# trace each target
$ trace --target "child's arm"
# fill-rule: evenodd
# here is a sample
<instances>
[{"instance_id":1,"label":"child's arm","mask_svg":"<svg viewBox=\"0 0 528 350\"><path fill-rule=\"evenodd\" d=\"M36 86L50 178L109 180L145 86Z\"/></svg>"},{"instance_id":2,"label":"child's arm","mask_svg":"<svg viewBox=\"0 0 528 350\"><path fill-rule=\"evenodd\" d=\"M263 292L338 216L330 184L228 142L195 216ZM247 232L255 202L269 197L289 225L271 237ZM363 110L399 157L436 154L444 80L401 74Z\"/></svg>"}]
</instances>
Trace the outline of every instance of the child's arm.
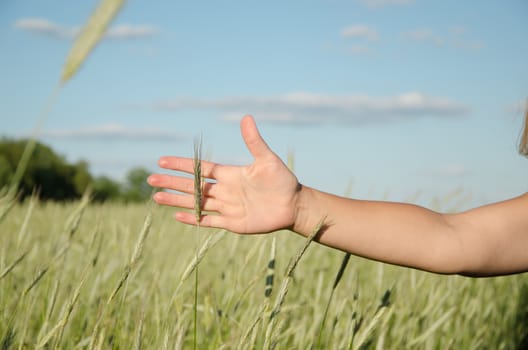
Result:
<instances>
[{"instance_id":1,"label":"child's arm","mask_svg":"<svg viewBox=\"0 0 528 350\"><path fill-rule=\"evenodd\" d=\"M361 256L385 262L441 273L457 273L469 275L494 275L528 271L528 194L509 200L457 214L441 214L418 206L401 203L353 200L329 194L301 185L280 159L269 148L261 137L252 118L246 116L241 123L242 136L255 161L252 165L242 167L228 166L202 161L202 174L214 182L205 184L203 209L212 213L203 217L200 224L204 226L224 228L238 233L248 234L269 232L280 229L290 229L304 236L308 235L322 218L326 217L325 226L317 239L320 243ZM153 198L160 204L192 209L194 207L193 180L185 177L158 174L149 177L149 185L176 190L179 194L163 192L157 193ZM192 159L176 157L162 157L159 162L161 167L188 173L193 171ZM188 224L196 224L194 213L178 212L175 219Z\"/></svg>"},{"instance_id":2,"label":"child's arm","mask_svg":"<svg viewBox=\"0 0 528 350\"><path fill-rule=\"evenodd\" d=\"M441 273L454 273L476 276L497 275L528 271L528 193L510 200L481 207L457 214L442 214L415 205L400 203L352 200L331 195L308 188L303 188L299 195L299 204L300 210L293 228L296 232L306 235L316 223L316 218L328 213L327 221L328 227L318 240L323 244L375 260Z\"/></svg>"}]
</instances>

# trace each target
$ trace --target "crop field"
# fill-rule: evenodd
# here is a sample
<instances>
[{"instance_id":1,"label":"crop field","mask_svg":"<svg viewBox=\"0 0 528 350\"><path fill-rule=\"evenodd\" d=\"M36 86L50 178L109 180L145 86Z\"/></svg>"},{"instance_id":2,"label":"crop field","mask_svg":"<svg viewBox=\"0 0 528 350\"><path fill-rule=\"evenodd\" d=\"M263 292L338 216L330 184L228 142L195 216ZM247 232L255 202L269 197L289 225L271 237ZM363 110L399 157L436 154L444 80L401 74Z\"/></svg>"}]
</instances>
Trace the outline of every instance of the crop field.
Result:
<instances>
[{"instance_id":1,"label":"crop field","mask_svg":"<svg viewBox=\"0 0 528 350\"><path fill-rule=\"evenodd\" d=\"M340 279L336 279L345 254L312 242L295 265L289 265L307 243L305 238L283 231L261 236L241 236L221 231L183 226L171 218L173 210L148 204L95 204L85 200L69 203L39 202L34 199L15 205L0 222L0 339L3 349L190 349L311 349L516 349L526 345L528 317L528 281L526 275L475 279L456 276L442 276L351 257ZM196 289L196 315L194 311L195 285Z\"/></svg>"},{"instance_id":2,"label":"crop field","mask_svg":"<svg viewBox=\"0 0 528 350\"><path fill-rule=\"evenodd\" d=\"M40 201L34 197L17 201L18 186L34 150L39 126L21 157L9 189L0 187L0 349L344 349L528 349L528 273L487 279L437 275L350 256L287 231L280 231L265 235L240 236L226 231L185 226L172 219L174 209L157 206L151 202L130 204L113 202L95 203L87 193L82 199L71 202ZM120 0L102 0L74 41L58 85L39 116L39 125L43 125L50 114L62 89L103 37L108 26L126 1ZM431 205L435 210L450 209L450 203L439 201ZM201 178L195 169L195 190ZM201 158L195 151L195 167ZM198 203L202 197L200 193L194 193Z\"/></svg>"}]
</instances>

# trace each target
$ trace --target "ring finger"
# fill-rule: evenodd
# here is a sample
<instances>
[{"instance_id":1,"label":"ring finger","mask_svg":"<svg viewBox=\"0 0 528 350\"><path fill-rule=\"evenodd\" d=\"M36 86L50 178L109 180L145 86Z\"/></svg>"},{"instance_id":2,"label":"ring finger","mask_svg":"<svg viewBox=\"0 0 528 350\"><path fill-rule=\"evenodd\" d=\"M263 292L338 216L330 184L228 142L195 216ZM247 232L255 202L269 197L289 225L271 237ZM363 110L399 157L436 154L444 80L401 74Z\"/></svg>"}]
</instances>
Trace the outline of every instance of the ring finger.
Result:
<instances>
[{"instance_id":1,"label":"ring finger","mask_svg":"<svg viewBox=\"0 0 528 350\"><path fill-rule=\"evenodd\" d=\"M166 192L157 192L153 198L156 203L163 205L171 206L190 209L194 209L195 202L194 197L190 195L170 193ZM202 208L200 209L207 211L220 212L221 206L217 200L208 196L203 199Z\"/></svg>"},{"instance_id":2,"label":"ring finger","mask_svg":"<svg viewBox=\"0 0 528 350\"><path fill-rule=\"evenodd\" d=\"M160 174L151 175L148 179L148 182L151 186L169 189L189 194L193 194L195 189L194 186L194 179L168 175ZM214 197L214 188L215 183L208 182L204 182L203 187L203 192L204 196Z\"/></svg>"}]
</instances>

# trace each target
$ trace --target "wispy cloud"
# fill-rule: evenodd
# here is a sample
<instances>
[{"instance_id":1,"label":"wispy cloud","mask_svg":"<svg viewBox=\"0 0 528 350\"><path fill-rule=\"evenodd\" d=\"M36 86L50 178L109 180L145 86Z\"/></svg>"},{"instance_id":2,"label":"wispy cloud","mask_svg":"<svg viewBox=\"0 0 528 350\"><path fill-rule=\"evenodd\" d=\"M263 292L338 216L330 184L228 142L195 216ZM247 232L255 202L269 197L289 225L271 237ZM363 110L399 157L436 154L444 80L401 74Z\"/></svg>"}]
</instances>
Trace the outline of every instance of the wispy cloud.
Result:
<instances>
[{"instance_id":1,"label":"wispy cloud","mask_svg":"<svg viewBox=\"0 0 528 350\"><path fill-rule=\"evenodd\" d=\"M372 41L379 39L379 35L377 31L373 28L362 24L356 24L344 28L341 33L342 36L346 38L357 38L366 39Z\"/></svg>"},{"instance_id":2,"label":"wispy cloud","mask_svg":"<svg viewBox=\"0 0 528 350\"><path fill-rule=\"evenodd\" d=\"M151 37L156 35L160 32L158 28L152 26L146 25L137 25L124 24L109 28L106 34L106 37L112 39L131 39L136 38Z\"/></svg>"},{"instance_id":3,"label":"wispy cloud","mask_svg":"<svg viewBox=\"0 0 528 350\"><path fill-rule=\"evenodd\" d=\"M355 55L367 55L372 53L373 51L370 47L361 45L354 45L349 48L349 52Z\"/></svg>"},{"instance_id":4,"label":"wispy cloud","mask_svg":"<svg viewBox=\"0 0 528 350\"><path fill-rule=\"evenodd\" d=\"M418 29L416 30L403 33L404 37L410 40L418 42L426 42L431 43L437 46L441 46L445 44L445 39L435 34L429 29Z\"/></svg>"},{"instance_id":5,"label":"wispy cloud","mask_svg":"<svg viewBox=\"0 0 528 350\"><path fill-rule=\"evenodd\" d=\"M461 177L470 174L470 170L463 164L456 164L447 164L423 171L423 175L427 176L442 177Z\"/></svg>"},{"instance_id":6,"label":"wispy cloud","mask_svg":"<svg viewBox=\"0 0 528 350\"><path fill-rule=\"evenodd\" d=\"M13 26L18 29L38 34L64 39L70 39L74 37L79 31L79 27L67 27L59 25L48 20L43 18L24 18L18 20L14 22Z\"/></svg>"},{"instance_id":7,"label":"wispy cloud","mask_svg":"<svg viewBox=\"0 0 528 350\"><path fill-rule=\"evenodd\" d=\"M75 129L50 129L44 130L40 133L40 137L48 138L86 140L103 141L176 141L182 141L186 138L182 136L162 129L152 128L132 128L118 124L103 124L105 125L92 126Z\"/></svg>"},{"instance_id":8,"label":"wispy cloud","mask_svg":"<svg viewBox=\"0 0 528 350\"><path fill-rule=\"evenodd\" d=\"M484 48L485 46L484 42L480 40L474 40L468 41L461 39L456 39L452 41L453 48L454 47L469 51L476 51Z\"/></svg>"},{"instance_id":9,"label":"wispy cloud","mask_svg":"<svg viewBox=\"0 0 528 350\"><path fill-rule=\"evenodd\" d=\"M227 121L239 120L244 113L253 113L259 120L284 124L318 124L329 123L353 125L404 121L427 117L450 118L458 118L465 115L469 109L464 105L446 98L431 96L416 92L407 93L388 97L378 97L362 95L328 95L299 92L282 95L266 97L234 97L219 99L180 98L155 104L154 109L166 111L197 110L213 110L222 115L222 120Z\"/></svg>"},{"instance_id":10,"label":"wispy cloud","mask_svg":"<svg viewBox=\"0 0 528 350\"><path fill-rule=\"evenodd\" d=\"M53 22L44 18L23 18L13 22L13 27L18 29L36 34L62 39L73 39L80 31L80 26L64 26ZM160 33L159 29L153 26L145 25L138 25L122 24L109 28L105 35L106 38L113 39L128 39L152 37Z\"/></svg>"},{"instance_id":11,"label":"wispy cloud","mask_svg":"<svg viewBox=\"0 0 528 350\"><path fill-rule=\"evenodd\" d=\"M462 26L453 26L447 29L447 33L442 34L438 34L427 28L422 28L412 31L402 33L402 36L406 39L412 41L432 44L439 47L446 46L470 51L474 51L482 49L485 46L483 41L472 39L468 39L466 34L468 30Z\"/></svg>"},{"instance_id":12,"label":"wispy cloud","mask_svg":"<svg viewBox=\"0 0 528 350\"><path fill-rule=\"evenodd\" d=\"M408 5L414 2L414 0L359 0L360 3L368 7L373 8L379 8L389 6L397 6Z\"/></svg>"}]
</instances>

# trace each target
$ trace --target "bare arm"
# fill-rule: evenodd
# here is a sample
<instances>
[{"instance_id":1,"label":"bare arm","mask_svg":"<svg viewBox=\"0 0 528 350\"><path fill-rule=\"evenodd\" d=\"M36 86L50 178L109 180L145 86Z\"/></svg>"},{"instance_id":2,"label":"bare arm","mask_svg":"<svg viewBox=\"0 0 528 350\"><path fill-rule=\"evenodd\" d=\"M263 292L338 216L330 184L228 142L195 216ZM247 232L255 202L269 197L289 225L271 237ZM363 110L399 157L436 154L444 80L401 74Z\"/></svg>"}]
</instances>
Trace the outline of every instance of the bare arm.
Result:
<instances>
[{"instance_id":1,"label":"bare arm","mask_svg":"<svg viewBox=\"0 0 528 350\"><path fill-rule=\"evenodd\" d=\"M202 217L200 225L223 228L242 234L265 233L280 229L290 229L304 236L308 235L322 218L326 217L325 228L317 239L320 243L367 258L439 273L457 273L475 276L505 274L528 271L528 194L509 200L457 214L442 214L418 206L401 203L353 200L329 194L301 185L280 159L269 148L261 137L252 118L246 116L241 123L242 136L255 161L252 165L241 167L229 166L206 162L201 163L203 175L214 181L205 185L203 209L211 213ZM157 174L149 177L149 183L153 186L177 190L179 194L158 192L153 198L160 204L186 208L194 208L193 181L185 177ZM192 159L176 157L162 157L159 163L163 168L192 173ZM195 215L187 212L178 212L174 218L188 224L196 224Z\"/></svg>"},{"instance_id":2,"label":"bare arm","mask_svg":"<svg viewBox=\"0 0 528 350\"><path fill-rule=\"evenodd\" d=\"M305 236L316 223L316 218L321 217L326 213L328 227L319 238L320 243L362 256L381 261L439 273L455 273L473 276L483 276L507 274L528 271L528 193L510 200L481 207L457 214L442 214L414 205L402 203L354 200L340 197L304 187L299 194L299 212L293 229Z\"/></svg>"}]
</instances>

